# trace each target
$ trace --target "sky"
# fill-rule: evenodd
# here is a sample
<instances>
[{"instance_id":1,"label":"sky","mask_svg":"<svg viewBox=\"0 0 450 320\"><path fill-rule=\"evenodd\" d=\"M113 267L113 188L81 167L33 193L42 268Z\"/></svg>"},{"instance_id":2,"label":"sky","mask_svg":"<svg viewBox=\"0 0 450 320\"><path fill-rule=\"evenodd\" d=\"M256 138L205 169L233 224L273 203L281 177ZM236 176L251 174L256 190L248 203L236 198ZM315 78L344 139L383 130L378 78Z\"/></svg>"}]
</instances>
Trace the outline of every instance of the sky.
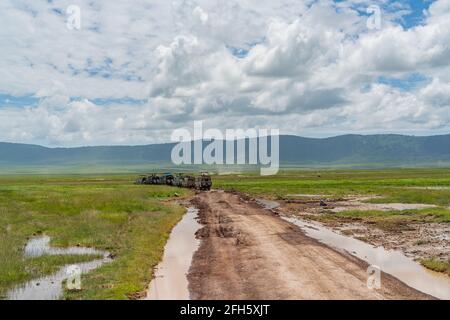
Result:
<instances>
[{"instance_id":1,"label":"sky","mask_svg":"<svg viewBox=\"0 0 450 320\"><path fill-rule=\"evenodd\" d=\"M262 128L279 129L281 133L312 137L324 137L345 134L366 134L393 133L419 135L450 134L450 0L234 0L133 0L1 0L0 5L0 141L38 144L48 146L127 145L168 142L174 129L193 128L193 121L203 121L204 128L233 129ZM79 8L79 26L73 10Z\"/></svg>"}]
</instances>

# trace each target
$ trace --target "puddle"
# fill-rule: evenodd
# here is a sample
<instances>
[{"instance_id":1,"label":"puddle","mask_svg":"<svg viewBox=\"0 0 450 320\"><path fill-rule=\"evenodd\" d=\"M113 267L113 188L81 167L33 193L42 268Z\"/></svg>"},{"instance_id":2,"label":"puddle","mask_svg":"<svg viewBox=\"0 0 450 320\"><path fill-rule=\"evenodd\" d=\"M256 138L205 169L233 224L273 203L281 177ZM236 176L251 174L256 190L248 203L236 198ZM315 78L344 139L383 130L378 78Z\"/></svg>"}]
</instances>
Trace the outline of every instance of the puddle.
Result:
<instances>
[{"instance_id":1,"label":"puddle","mask_svg":"<svg viewBox=\"0 0 450 320\"><path fill-rule=\"evenodd\" d=\"M435 208L437 205L423 204L418 204L396 203L368 203L354 202L348 201L350 202L337 202L332 205L335 207L329 210L337 213L349 210L378 210L382 211L397 210L401 211L402 210L414 210L431 208Z\"/></svg>"},{"instance_id":2,"label":"puddle","mask_svg":"<svg viewBox=\"0 0 450 320\"><path fill-rule=\"evenodd\" d=\"M325 244L340 250L344 250L353 255L371 264L380 267L382 271L388 273L410 286L420 291L441 299L450 299L450 279L444 275L427 269L423 267L418 263L407 257L401 251L387 250L382 247L374 247L366 243L348 236L341 235L316 223L311 223L292 217L282 217L287 221L301 227L305 234Z\"/></svg>"},{"instance_id":3,"label":"puddle","mask_svg":"<svg viewBox=\"0 0 450 320\"><path fill-rule=\"evenodd\" d=\"M61 298L63 293L63 281L68 278L67 268L71 266L64 266L55 274L30 281L18 286L7 293L7 300L56 300ZM111 258L105 258L83 263L75 264L81 269L81 273L84 274L95 269L108 262L112 261Z\"/></svg>"},{"instance_id":4,"label":"puddle","mask_svg":"<svg viewBox=\"0 0 450 320\"><path fill-rule=\"evenodd\" d=\"M41 236L43 237L34 238L29 241L25 247L24 252L25 256L33 258L39 257L45 255L107 255L108 253L103 251L97 250L93 248L81 247L77 247L59 248L50 246L50 237L46 236Z\"/></svg>"},{"instance_id":5,"label":"puddle","mask_svg":"<svg viewBox=\"0 0 450 320\"><path fill-rule=\"evenodd\" d=\"M193 255L200 245L200 240L196 239L195 235L196 231L200 229L201 225L196 220L198 210L194 208L188 208L187 212L183 218L173 229L165 248L162 262L155 268L155 278L151 281L145 300L190 300L187 276L191 263Z\"/></svg>"},{"instance_id":6,"label":"puddle","mask_svg":"<svg viewBox=\"0 0 450 320\"><path fill-rule=\"evenodd\" d=\"M302 198L321 198L330 197L331 195L313 194L287 194L286 197L289 198L301 197Z\"/></svg>"},{"instance_id":7,"label":"puddle","mask_svg":"<svg viewBox=\"0 0 450 320\"><path fill-rule=\"evenodd\" d=\"M255 201L265 209L272 210L270 209L274 209L280 206L280 205L278 202L270 200L264 199L255 199Z\"/></svg>"},{"instance_id":8,"label":"puddle","mask_svg":"<svg viewBox=\"0 0 450 320\"><path fill-rule=\"evenodd\" d=\"M87 262L63 266L54 274L29 281L19 285L7 292L6 297L9 300L56 300L62 297L63 291L63 281L69 277L68 268L75 266L79 267L82 274L88 273L104 264L112 261L108 252L98 250L91 248L80 247L58 248L50 247L50 237L46 236L32 239L27 243L24 252L25 257L34 258L46 255L83 255L87 254L98 255L102 255L103 258Z\"/></svg>"},{"instance_id":9,"label":"puddle","mask_svg":"<svg viewBox=\"0 0 450 320\"><path fill-rule=\"evenodd\" d=\"M390 203L388 204L371 204L370 206L374 208L374 209L385 210L407 210L420 209L435 208L436 206L437 205L417 204L396 203Z\"/></svg>"},{"instance_id":10,"label":"puddle","mask_svg":"<svg viewBox=\"0 0 450 320\"><path fill-rule=\"evenodd\" d=\"M450 190L450 186L425 186L423 187L406 187L406 189L414 189L431 190Z\"/></svg>"}]
</instances>

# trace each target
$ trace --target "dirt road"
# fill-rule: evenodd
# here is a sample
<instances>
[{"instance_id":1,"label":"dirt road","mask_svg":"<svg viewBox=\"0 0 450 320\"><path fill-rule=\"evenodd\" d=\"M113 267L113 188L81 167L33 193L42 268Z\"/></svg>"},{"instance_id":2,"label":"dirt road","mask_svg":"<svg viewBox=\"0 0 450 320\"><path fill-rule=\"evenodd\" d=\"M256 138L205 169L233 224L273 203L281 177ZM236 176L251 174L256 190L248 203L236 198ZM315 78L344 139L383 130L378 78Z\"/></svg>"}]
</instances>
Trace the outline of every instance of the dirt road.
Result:
<instances>
[{"instance_id":1,"label":"dirt road","mask_svg":"<svg viewBox=\"0 0 450 320\"><path fill-rule=\"evenodd\" d=\"M371 290L367 288L367 264L347 254L338 252L308 237L297 227L283 220L274 214L237 194L214 191L198 194L193 201L200 210L200 222L205 226L196 234L202 240L199 250L195 253L188 276L190 293L193 299L426 299L431 298L411 288L387 274L382 274L382 285L380 290Z\"/></svg>"}]
</instances>

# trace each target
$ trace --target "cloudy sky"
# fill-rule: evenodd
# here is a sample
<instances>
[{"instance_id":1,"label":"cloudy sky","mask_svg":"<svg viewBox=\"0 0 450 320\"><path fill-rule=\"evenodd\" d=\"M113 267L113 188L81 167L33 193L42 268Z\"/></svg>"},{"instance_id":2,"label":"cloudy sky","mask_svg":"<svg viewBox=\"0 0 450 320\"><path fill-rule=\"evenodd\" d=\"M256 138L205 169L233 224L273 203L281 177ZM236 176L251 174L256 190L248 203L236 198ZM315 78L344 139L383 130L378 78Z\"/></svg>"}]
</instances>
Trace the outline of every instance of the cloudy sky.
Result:
<instances>
[{"instance_id":1,"label":"cloudy sky","mask_svg":"<svg viewBox=\"0 0 450 320\"><path fill-rule=\"evenodd\" d=\"M192 128L194 120L203 120L206 128L278 128L283 133L314 137L322 137L348 133L400 133L422 135L450 133L450 0L226 0L132 0L0 0L0 141L42 144L48 146L139 144L169 141L172 130L183 127ZM81 24L78 31L72 12L66 10L72 6L79 7ZM374 5L381 8L381 26L376 23Z\"/></svg>"}]
</instances>

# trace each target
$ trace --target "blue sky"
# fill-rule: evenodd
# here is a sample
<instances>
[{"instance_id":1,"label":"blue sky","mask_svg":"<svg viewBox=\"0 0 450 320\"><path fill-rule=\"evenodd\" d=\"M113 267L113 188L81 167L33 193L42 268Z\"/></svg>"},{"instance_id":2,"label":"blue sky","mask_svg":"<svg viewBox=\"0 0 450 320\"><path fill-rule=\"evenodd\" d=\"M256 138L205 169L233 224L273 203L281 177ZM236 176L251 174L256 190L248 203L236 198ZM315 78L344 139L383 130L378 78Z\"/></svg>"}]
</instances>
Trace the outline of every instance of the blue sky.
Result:
<instances>
[{"instance_id":1,"label":"blue sky","mask_svg":"<svg viewBox=\"0 0 450 320\"><path fill-rule=\"evenodd\" d=\"M398 21L406 28L411 28L424 22L424 13L434 1L432 0L407 0L409 1L405 1L409 6L411 10L411 13L404 16L404 18Z\"/></svg>"},{"instance_id":2,"label":"blue sky","mask_svg":"<svg viewBox=\"0 0 450 320\"><path fill-rule=\"evenodd\" d=\"M39 99L32 95L16 96L9 94L4 94L0 93L0 107L10 106L19 107L31 106L35 106L39 103Z\"/></svg>"},{"instance_id":3,"label":"blue sky","mask_svg":"<svg viewBox=\"0 0 450 320\"><path fill-rule=\"evenodd\" d=\"M238 1L176 0L172 2L137 0L131 4L126 1L58 1L4 0L0 6L0 140L55 145L135 144L168 141L173 130L182 126L191 127L193 120L204 120L206 126L221 129L259 127L279 128L285 133L319 137L345 133L391 133L428 134L449 132L449 30L450 6L446 0L427 1L407 0L281 0L275 3L271 1ZM81 29L73 30L67 27L69 17L66 11L70 5L78 6L81 13ZM376 4L382 9L381 28L369 28L367 8Z\"/></svg>"},{"instance_id":4,"label":"blue sky","mask_svg":"<svg viewBox=\"0 0 450 320\"><path fill-rule=\"evenodd\" d=\"M397 88L401 90L410 91L416 89L417 87L425 85L428 80L425 76L419 73L413 73L409 74L402 78L396 78L384 76L380 76L377 83L385 84L392 87Z\"/></svg>"},{"instance_id":5,"label":"blue sky","mask_svg":"<svg viewBox=\"0 0 450 320\"><path fill-rule=\"evenodd\" d=\"M366 10L368 4L378 5L382 8L385 13L398 13L404 9L406 13L402 13L401 17L400 17L394 21L406 28L413 28L413 27L423 23L425 18L425 12L435 0L387 0L385 1L355 1L352 7L359 11L363 15L367 14ZM346 0L333 0L337 3L346 3Z\"/></svg>"}]
</instances>

